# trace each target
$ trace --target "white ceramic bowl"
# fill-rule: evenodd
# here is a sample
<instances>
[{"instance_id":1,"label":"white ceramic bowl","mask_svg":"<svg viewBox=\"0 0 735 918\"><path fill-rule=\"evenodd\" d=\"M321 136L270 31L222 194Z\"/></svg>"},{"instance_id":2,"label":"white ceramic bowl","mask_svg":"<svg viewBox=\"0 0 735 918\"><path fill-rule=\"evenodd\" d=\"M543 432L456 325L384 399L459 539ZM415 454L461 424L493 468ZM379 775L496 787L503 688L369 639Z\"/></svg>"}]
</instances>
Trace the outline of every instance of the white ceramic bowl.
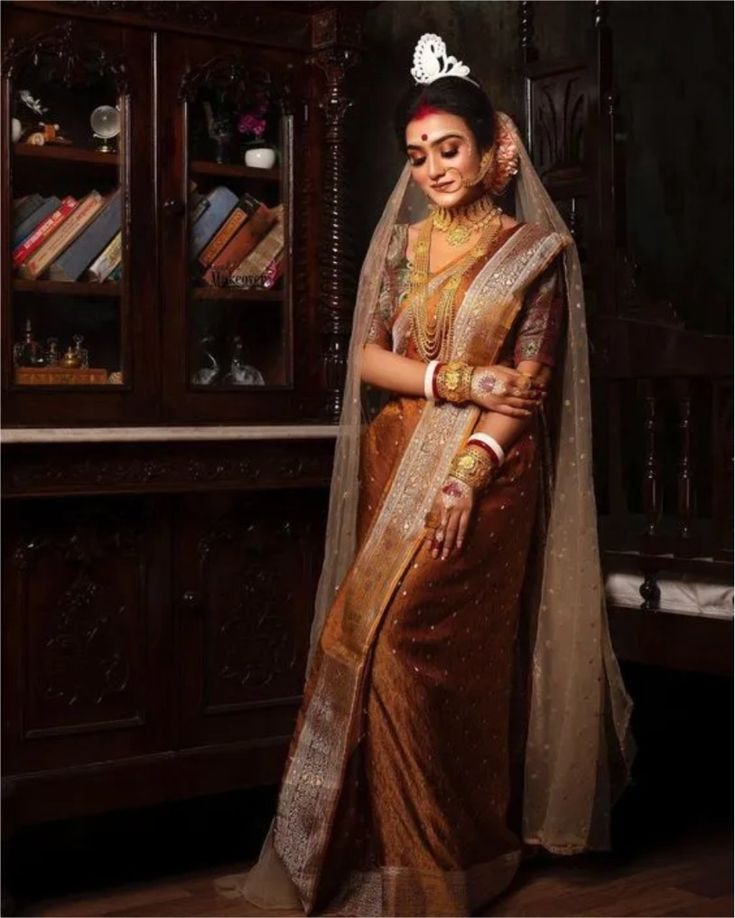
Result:
<instances>
[{"instance_id":1,"label":"white ceramic bowl","mask_svg":"<svg viewBox=\"0 0 735 918\"><path fill-rule=\"evenodd\" d=\"M246 165L255 168L270 169L275 165L276 159L276 151L269 147L260 147L245 150L244 159Z\"/></svg>"}]
</instances>

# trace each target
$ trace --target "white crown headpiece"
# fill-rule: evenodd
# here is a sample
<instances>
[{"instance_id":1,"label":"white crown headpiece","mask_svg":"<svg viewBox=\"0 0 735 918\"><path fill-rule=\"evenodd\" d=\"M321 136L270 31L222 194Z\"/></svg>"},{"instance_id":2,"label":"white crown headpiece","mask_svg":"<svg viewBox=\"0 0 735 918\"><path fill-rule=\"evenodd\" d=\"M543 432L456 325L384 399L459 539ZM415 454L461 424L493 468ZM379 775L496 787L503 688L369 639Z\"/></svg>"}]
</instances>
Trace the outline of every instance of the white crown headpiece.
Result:
<instances>
[{"instance_id":1,"label":"white crown headpiece","mask_svg":"<svg viewBox=\"0 0 735 918\"><path fill-rule=\"evenodd\" d=\"M451 76L462 78L479 86L477 82L469 77L470 68L454 57L447 55L445 43L440 36L430 33L425 33L420 37L414 50L413 61L414 65L410 72L417 84L429 84L442 77Z\"/></svg>"}]
</instances>

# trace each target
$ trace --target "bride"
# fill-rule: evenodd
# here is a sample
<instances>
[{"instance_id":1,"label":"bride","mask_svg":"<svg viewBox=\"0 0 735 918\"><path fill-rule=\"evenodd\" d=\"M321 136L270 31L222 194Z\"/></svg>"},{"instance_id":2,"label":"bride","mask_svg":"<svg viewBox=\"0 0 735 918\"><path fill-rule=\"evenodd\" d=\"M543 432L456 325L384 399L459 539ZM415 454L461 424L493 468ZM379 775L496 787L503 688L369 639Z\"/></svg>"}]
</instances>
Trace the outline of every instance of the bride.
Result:
<instances>
[{"instance_id":1,"label":"bride","mask_svg":"<svg viewBox=\"0 0 735 918\"><path fill-rule=\"evenodd\" d=\"M441 38L428 34L417 42L410 85L396 112L396 131L406 163L374 232L360 277L331 489L325 560L318 591L304 693L283 776L275 817L253 870L219 879L218 889L264 908L327 915L469 915L508 887L523 857L541 848L560 855L609 848L610 810L629 777L635 746L629 727L631 708L610 643L598 551L591 469L589 378L583 290L576 246L529 160L512 118L496 110L466 66L447 54ZM515 219L503 213L496 200L515 181Z\"/></svg>"}]
</instances>

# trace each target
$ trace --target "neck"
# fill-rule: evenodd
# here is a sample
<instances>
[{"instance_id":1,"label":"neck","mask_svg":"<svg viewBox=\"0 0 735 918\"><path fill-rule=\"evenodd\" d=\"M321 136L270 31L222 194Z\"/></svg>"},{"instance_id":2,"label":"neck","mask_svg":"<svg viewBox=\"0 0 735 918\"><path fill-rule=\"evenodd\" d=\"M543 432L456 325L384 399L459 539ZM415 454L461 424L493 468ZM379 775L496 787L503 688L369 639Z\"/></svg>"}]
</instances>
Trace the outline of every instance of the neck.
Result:
<instances>
[{"instance_id":1,"label":"neck","mask_svg":"<svg viewBox=\"0 0 735 918\"><path fill-rule=\"evenodd\" d=\"M435 211L450 218L468 214L468 213L478 209L478 204L480 209L490 209L493 205L493 201L488 191L482 189L470 197L452 206L446 207L439 205L435 205Z\"/></svg>"}]
</instances>

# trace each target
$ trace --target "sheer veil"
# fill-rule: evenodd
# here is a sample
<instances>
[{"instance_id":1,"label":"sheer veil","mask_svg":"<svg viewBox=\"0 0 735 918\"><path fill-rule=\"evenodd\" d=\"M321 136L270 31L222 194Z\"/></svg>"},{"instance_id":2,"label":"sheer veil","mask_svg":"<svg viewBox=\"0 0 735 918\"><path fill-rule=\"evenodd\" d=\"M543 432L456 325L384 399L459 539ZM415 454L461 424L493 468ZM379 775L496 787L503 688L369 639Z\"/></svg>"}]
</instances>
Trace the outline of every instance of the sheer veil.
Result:
<instances>
[{"instance_id":1,"label":"sheer veil","mask_svg":"<svg viewBox=\"0 0 735 918\"><path fill-rule=\"evenodd\" d=\"M629 727L632 706L611 646L598 544L596 506L593 492L588 348L581 269L576 245L534 168L513 120L503 112L496 116L514 140L520 158L516 184L516 219L565 236L563 258L568 307L556 424L550 444L551 482L546 499L546 528L533 629L529 637L529 703L525 737L522 821L524 841L562 855L609 848L610 809L628 782L636 746ZM317 593L307 668L311 668L325 618L355 554L361 434L367 415L360 370L362 350L376 307L388 248L395 224L410 215L411 222L423 215L406 164L387 202L373 234L360 274L331 484L324 561ZM221 878L216 885L223 894L242 895L262 908L301 910L299 897L272 844L273 822L252 871Z\"/></svg>"}]
</instances>

